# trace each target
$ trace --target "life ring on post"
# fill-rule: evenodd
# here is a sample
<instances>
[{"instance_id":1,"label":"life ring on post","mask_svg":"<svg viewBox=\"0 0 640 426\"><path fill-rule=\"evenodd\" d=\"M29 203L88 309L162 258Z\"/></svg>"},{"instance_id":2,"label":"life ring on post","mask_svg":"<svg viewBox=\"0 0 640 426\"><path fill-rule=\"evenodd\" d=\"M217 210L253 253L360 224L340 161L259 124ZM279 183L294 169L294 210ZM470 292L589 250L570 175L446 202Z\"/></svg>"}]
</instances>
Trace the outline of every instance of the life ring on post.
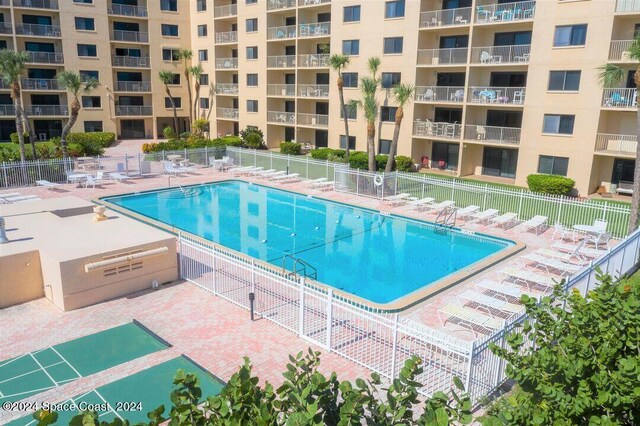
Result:
<instances>
[{"instance_id":1,"label":"life ring on post","mask_svg":"<svg viewBox=\"0 0 640 426\"><path fill-rule=\"evenodd\" d=\"M380 175L376 174L374 178L374 182L375 186L379 187L383 185L384 181L384 179L382 175Z\"/></svg>"}]
</instances>

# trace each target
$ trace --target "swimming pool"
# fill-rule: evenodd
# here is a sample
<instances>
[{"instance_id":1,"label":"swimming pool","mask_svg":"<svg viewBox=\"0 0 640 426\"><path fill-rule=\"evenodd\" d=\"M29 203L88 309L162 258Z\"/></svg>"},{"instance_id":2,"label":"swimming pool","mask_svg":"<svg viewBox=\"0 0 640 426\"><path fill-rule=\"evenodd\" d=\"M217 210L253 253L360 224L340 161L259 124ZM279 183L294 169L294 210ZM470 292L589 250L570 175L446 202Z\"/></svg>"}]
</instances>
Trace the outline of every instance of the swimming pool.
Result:
<instances>
[{"instance_id":1,"label":"swimming pool","mask_svg":"<svg viewBox=\"0 0 640 426\"><path fill-rule=\"evenodd\" d=\"M305 261L317 270L317 281L375 303L388 303L465 270L468 274L481 268L481 264L514 246L514 242L479 234L469 235L455 228L445 231L434 224L379 212L241 181L225 181L185 188L185 193L178 188L103 198L102 200L280 267L284 256L290 255Z\"/></svg>"}]
</instances>

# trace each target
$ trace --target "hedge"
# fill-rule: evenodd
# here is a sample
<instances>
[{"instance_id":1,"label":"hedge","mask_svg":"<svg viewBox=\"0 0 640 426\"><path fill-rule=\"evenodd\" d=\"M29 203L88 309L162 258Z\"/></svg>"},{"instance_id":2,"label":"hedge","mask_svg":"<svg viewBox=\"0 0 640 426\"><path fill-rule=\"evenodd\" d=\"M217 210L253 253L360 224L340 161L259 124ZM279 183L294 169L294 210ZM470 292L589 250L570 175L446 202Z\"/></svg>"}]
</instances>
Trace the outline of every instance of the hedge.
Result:
<instances>
[{"instance_id":1,"label":"hedge","mask_svg":"<svg viewBox=\"0 0 640 426\"><path fill-rule=\"evenodd\" d=\"M329 148L323 147L325 148L319 148L315 149L310 152L312 158L320 160L326 160L330 158L328 157L333 157L344 158L346 154L346 151L342 149L335 149Z\"/></svg>"},{"instance_id":2,"label":"hedge","mask_svg":"<svg viewBox=\"0 0 640 426\"><path fill-rule=\"evenodd\" d=\"M39 159L44 159L61 158L62 156L60 149L53 142L36 142L36 151ZM7 162L20 161L19 145L3 143L0 146L0 162ZM31 147L30 144L26 144L25 148L25 152L27 160L33 160Z\"/></svg>"},{"instance_id":3,"label":"hedge","mask_svg":"<svg viewBox=\"0 0 640 426\"><path fill-rule=\"evenodd\" d=\"M111 132L79 132L77 133L69 133L67 136L67 143L70 144L74 143L82 145L87 144L97 144L104 148L111 146L115 142L116 138L115 133ZM16 144L19 144L18 134L14 132L10 136L11 141ZM58 145L61 138L55 137L50 140ZM29 142L29 134L25 132L25 142Z\"/></svg>"},{"instance_id":4,"label":"hedge","mask_svg":"<svg viewBox=\"0 0 640 426\"><path fill-rule=\"evenodd\" d=\"M186 149L191 149L208 147L223 148L227 146L244 146L240 138L236 136L231 136L214 139L212 140L193 136L186 139L178 140L169 140L164 142L154 143L144 143L142 146L142 151L146 153L181 150Z\"/></svg>"},{"instance_id":5,"label":"hedge","mask_svg":"<svg viewBox=\"0 0 640 426\"><path fill-rule=\"evenodd\" d=\"M301 155L301 150L302 146L300 143L292 142L281 142L280 145L280 151L282 154L297 155Z\"/></svg>"},{"instance_id":6,"label":"hedge","mask_svg":"<svg viewBox=\"0 0 640 426\"><path fill-rule=\"evenodd\" d=\"M404 172L409 172L413 171L414 163L412 158L407 156L396 156L395 161L395 166L396 170Z\"/></svg>"},{"instance_id":7,"label":"hedge","mask_svg":"<svg viewBox=\"0 0 640 426\"><path fill-rule=\"evenodd\" d=\"M527 180L529 190L541 193L555 195L568 195L574 187L575 181L567 177L556 175L536 174L532 174L527 177Z\"/></svg>"}]
</instances>

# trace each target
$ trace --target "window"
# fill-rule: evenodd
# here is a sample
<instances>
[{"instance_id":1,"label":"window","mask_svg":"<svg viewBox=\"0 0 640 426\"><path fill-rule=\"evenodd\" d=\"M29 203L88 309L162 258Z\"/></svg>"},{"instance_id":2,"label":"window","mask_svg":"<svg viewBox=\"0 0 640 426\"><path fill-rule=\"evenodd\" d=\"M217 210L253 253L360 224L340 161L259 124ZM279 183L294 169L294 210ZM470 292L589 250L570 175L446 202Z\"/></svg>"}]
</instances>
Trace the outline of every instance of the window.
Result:
<instances>
[{"instance_id":1,"label":"window","mask_svg":"<svg viewBox=\"0 0 640 426\"><path fill-rule=\"evenodd\" d=\"M163 11L177 11L177 0L160 0L160 9Z\"/></svg>"},{"instance_id":2,"label":"window","mask_svg":"<svg viewBox=\"0 0 640 426\"><path fill-rule=\"evenodd\" d=\"M355 149L356 145L356 137L354 136L349 136L349 149ZM340 135L340 148L342 149L346 149L346 136L344 135Z\"/></svg>"},{"instance_id":3,"label":"window","mask_svg":"<svg viewBox=\"0 0 640 426\"><path fill-rule=\"evenodd\" d=\"M402 53L403 49L403 37L391 37L389 38L384 38L384 49L383 54L398 54Z\"/></svg>"},{"instance_id":4,"label":"window","mask_svg":"<svg viewBox=\"0 0 640 426\"><path fill-rule=\"evenodd\" d=\"M350 108L345 105L345 107L347 114L347 119L350 120L356 120L357 118L357 108ZM344 114L342 109L340 109L340 118L344 120Z\"/></svg>"},{"instance_id":5,"label":"window","mask_svg":"<svg viewBox=\"0 0 640 426\"><path fill-rule=\"evenodd\" d=\"M82 80L85 81L89 79L89 78L93 78L97 80L99 80L99 71L91 70L81 70L80 69L79 74Z\"/></svg>"},{"instance_id":6,"label":"window","mask_svg":"<svg viewBox=\"0 0 640 426\"><path fill-rule=\"evenodd\" d=\"M401 73L382 73L381 78L381 84L383 88L391 88L396 85L400 83L401 79Z\"/></svg>"},{"instance_id":7,"label":"window","mask_svg":"<svg viewBox=\"0 0 640 426\"><path fill-rule=\"evenodd\" d=\"M343 78L343 87L346 88L357 88L358 86L358 73L348 72L350 73L344 73L342 74Z\"/></svg>"},{"instance_id":8,"label":"window","mask_svg":"<svg viewBox=\"0 0 640 426\"><path fill-rule=\"evenodd\" d=\"M257 4L257 0L246 0L246 4Z\"/></svg>"},{"instance_id":9,"label":"window","mask_svg":"<svg viewBox=\"0 0 640 426\"><path fill-rule=\"evenodd\" d=\"M74 3L83 4L93 4L93 0L73 0Z\"/></svg>"},{"instance_id":10,"label":"window","mask_svg":"<svg viewBox=\"0 0 640 426\"><path fill-rule=\"evenodd\" d=\"M379 142L379 154L389 154L392 141L393 140L384 139L380 139Z\"/></svg>"},{"instance_id":11,"label":"window","mask_svg":"<svg viewBox=\"0 0 640 426\"><path fill-rule=\"evenodd\" d=\"M344 16L343 21L346 22L359 22L360 18L361 6L357 5L358 6L348 6L344 7Z\"/></svg>"},{"instance_id":12,"label":"window","mask_svg":"<svg viewBox=\"0 0 640 426\"><path fill-rule=\"evenodd\" d=\"M174 97L173 100L176 108L181 108L181 98L179 97ZM169 97L165 97L165 108L173 108L173 107L171 103L171 98Z\"/></svg>"},{"instance_id":13,"label":"window","mask_svg":"<svg viewBox=\"0 0 640 426\"><path fill-rule=\"evenodd\" d=\"M395 18L404 17L405 13L405 0L397 0L395 1L387 1L385 4L385 18Z\"/></svg>"},{"instance_id":14,"label":"window","mask_svg":"<svg viewBox=\"0 0 640 426\"><path fill-rule=\"evenodd\" d=\"M169 84L176 85L180 85L181 81L181 74L177 73L173 73L173 78L171 83Z\"/></svg>"},{"instance_id":15,"label":"window","mask_svg":"<svg viewBox=\"0 0 640 426\"><path fill-rule=\"evenodd\" d=\"M575 116L573 115L545 114L543 122L543 133L554 134L562 134L571 135L573 131Z\"/></svg>"},{"instance_id":16,"label":"window","mask_svg":"<svg viewBox=\"0 0 640 426\"><path fill-rule=\"evenodd\" d=\"M201 98L199 99L200 103L200 108L203 109L209 109L210 107L210 99L208 98Z\"/></svg>"},{"instance_id":17,"label":"window","mask_svg":"<svg viewBox=\"0 0 640 426\"><path fill-rule=\"evenodd\" d=\"M258 101L256 100L247 100L247 112L252 112L257 113L258 111Z\"/></svg>"},{"instance_id":18,"label":"window","mask_svg":"<svg viewBox=\"0 0 640 426\"><path fill-rule=\"evenodd\" d=\"M258 86L258 74L248 74L246 75L247 81L247 86Z\"/></svg>"},{"instance_id":19,"label":"window","mask_svg":"<svg viewBox=\"0 0 640 426\"><path fill-rule=\"evenodd\" d=\"M82 96L82 107L85 108L100 108L101 106L101 100L100 96Z\"/></svg>"},{"instance_id":20,"label":"window","mask_svg":"<svg viewBox=\"0 0 640 426\"><path fill-rule=\"evenodd\" d=\"M95 29L95 22L93 18L92 18L75 17L75 26L76 30L90 31L94 31Z\"/></svg>"},{"instance_id":21,"label":"window","mask_svg":"<svg viewBox=\"0 0 640 426\"><path fill-rule=\"evenodd\" d=\"M87 132L102 132L103 130L103 122L101 121L84 121L84 131Z\"/></svg>"},{"instance_id":22,"label":"window","mask_svg":"<svg viewBox=\"0 0 640 426\"><path fill-rule=\"evenodd\" d=\"M385 106L381 107L380 112L381 117L380 118L381 122L394 122L397 109L397 107L390 107Z\"/></svg>"},{"instance_id":23,"label":"window","mask_svg":"<svg viewBox=\"0 0 640 426\"><path fill-rule=\"evenodd\" d=\"M359 53L359 40L343 40L342 45L342 53L345 55L358 55Z\"/></svg>"},{"instance_id":24,"label":"window","mask_svg":"<svg viewBox=\"0 0 640 426\"><path fill-rule=\"evenodd\" d=\"M246 57L248 60L253 59L258 59L258 47L256 46L250 46L246 48Z\"/></svg>"},{"instance_id":25,"label":"window","mask_svg":"<svg viewBox=\"0 0 640 426\"><path fill-rule=\"evenodd\" d=\"M587 25L585 24L581 24L579 25L557 26L556 25L554 39L554 47L565 46L577 46L584 45L586 41Z\"/></svg>"},{"instance_id":26,"label":"window","mask_svg":"<svg viewBox=\"0 0 640 426\"><path fill-rule=\"evenodd\" d=\"M204 62L208 61L208 50L206 49L202 49L204 50L198 50L198 57L199 61Z\"/></svg>"},{"instance_id":27,"label":"window","mask_svg":"<svg viewBox=\"0 0 640 426\"><path fill-rule=\"evenodd\" d=\"M78 44L77 47L77 53L79 57L97 57L97 50L96 45L82 44Z\"/></svg>"},{"instance_id":28,"label":"window","mask_svg":"<svg viewBox=\"0 0 640 426\"><path fill-rule=\"evenodd\" d=\"M209 84L209 79L208 74L201 74L200 77L199 81L201 86L204 86Z\"/></svg>"},{"instance_id":29,"label":"window","mask_svg":"<svg viewBox=\"0 0 640 426\"><path fill-rule=\"evenodd\" d=\"M206 11L207 9L207 7L206 0L197 0L196 3L197 7L197 11Z\"/></svg>"},{"instance_id":30,"label":"window","mask_svg":"<svg viewBox=\"0 0 640 426\"><path fill-rule=\"evenodd\" d=\"M201 25L198 25L197 28L198 36L201 37L205 37L208 35L208 31L206 23Z\"/></svg>"},{"instance_id":31,"label":"window","mask_svg":"<svg viewBox=\"0 0 640 426\"><path fill-rule=\"evenodd\" d=\"M578 91L580 82L581 71L550 71L549 77L548 90L553 91Z\"/></svg>"},{"instance_id":32,"label":"window","mask_svg":"<svg viewBox=\"0 0 640 426\"><path fill-rule=\"evenodd\" d=\"M246 32L257 32L258 30L258 19L256 18L246 19Z\"/></svg>"},{"instance_id":33,"label":"window","mask_svg":"<svg viewBox=\"0 0 640 426\"><path fill-rule=\"evenodd\" d=\"M161 32L163 36L167 36L178 37L179 33L177 25L167 24L161 24Z\"/></svg>"},{"instance_id":34,"label":"window","mask_svg":"<svg viewBox=\"0 0 640 426\"><path fill-rule=\"evenodd\" d=\"M569 159L564 157L559 157L539 155L538 173L566 176L568 168L568 163Z\"/></svg>"},{"instance_id":35,"label":"window","mask_svg":"<svg viewBox=\"0 0 640 426\"><path fill-rule=\"evenodd\" d=\"M162 54L164 62L165 61L178 61L179 59L179 53L178 49L168 49L164 48L166 49L162 49Z\"/></svg>"}]
</instances>

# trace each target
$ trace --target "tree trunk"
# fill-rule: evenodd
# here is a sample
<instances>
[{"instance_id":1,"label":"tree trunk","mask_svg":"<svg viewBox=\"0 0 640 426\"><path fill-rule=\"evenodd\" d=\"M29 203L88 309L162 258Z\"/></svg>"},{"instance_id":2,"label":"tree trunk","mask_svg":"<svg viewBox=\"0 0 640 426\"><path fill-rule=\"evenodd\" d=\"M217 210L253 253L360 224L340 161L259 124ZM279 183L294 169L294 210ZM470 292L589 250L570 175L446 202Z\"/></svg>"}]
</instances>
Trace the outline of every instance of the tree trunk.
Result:
<instances>
[{"instance_id":1,"label":"tree trunk","mask_svg":"<svg viewBox=\"0 0 640 426\"><path fill-rule=\"evenodd\" d=\"M195 89L195 94L196 96L194 102L193 100L193 105L194 121L198 119L199 115L199 99L200 85L197 79L196 78Z\"/></svg>"},{"instance_id":2,"label":"tree trunk","mask_svg":"<svg viewBox=\"0 0 640 426\"><path fill-rule=\"evenodd\" d=\"M173 97L168 86L165 86L166 92L172 106L173 111L174 131L175 135L177 139L180 139L179 134L179 128L178 124L177 111Z\"/></svg>"},{"instance_id":3,"label":"tree trunk","mask_svg":"<svg viewBox=\"0 0 640 426\"><path fill-rule=\"evenodd\" d=\"M25 146L24 135L24 128L23 126L22 115L21 94L19 84L17 81L13 81L11 89L11 96L14 102L14 106L16 117L16 131L18 136L20 157L23 164L26 160Z\"/></svg>"},{"instance_id":4,"label":"tree trunk","mask_svg":"<svg viewBox=\"0 0 640 426\"><path fill-rule=\"evenodd\" d=\"M64 159L68 158L68 147L66 139L72 128L75 124L77 120L79 114L80 106L80 102L76 97L71 104L69 119L62 131L60 144L63 156Z\"/></svg>"},{"instance_id":5,"label":"tree trunk","mask_svg":"<svg viewBox=\"0 0 640 426\"><path fill-rule=\"evenodd\" d=\"M368 161L368 165L369 171L376 172L375 149L375 122L369 122L367 126L367 141ZM347 142L348 145L348 139Z\"/></svg>"},{"instance_id":6,"label":"tree trunk","mask_svg":"<svg viewBox=\"0 0 640 426\"><path fill-rule=\"evenodd\" d=\"M343 80L341 72L338 77L338 83L337 81L341 109L343 113L343 116L345 131L346 142L345 157L348 163L350 153L349 144L349 137L350 139L349 130L347 109L344 101L343 84Z\"/></svg>"},{"instance_id":7,"label":"tree trunk","mask_svg":"<svg viewBox=\"0 0 640 426\"><path fill-rule=\"evenodd\" d=\"M636 145L636 156L634 168L634 173L633 190L628 229L629 234L636 230L638 223L638 218L640 199L640 103L638 106L636 119L637 123L637 127L638 141ZM640 90L640 68L634 73L634 79L637 89Z\"/></svg>"},{"instance_id":8,"label":"tree trunk","mask_svg":"<svg viewBox=\"0 0 640 426\"><path fill-rule=\"evenodd\" d=\"M189 120L191 124L194 120L193 115L193 98L191 86L190 81L190 74L185 61L185 70L184 75L185 75L188 94L189 106Z\"/></svg>"},{"instance_id":9,"label":"tree trunk","mask_svg":"<svg viewBox=\"0 0 640 426\"><path fill-rule=\"evenodd\" d=\"M397 150L397 146L398 142L401 123L403 119L403 108L400 104L396 111L395 124L394 131L389 153L389 157L385 167L385 172L390 173L393 169L395 162L395 158Z\"/></svg>"}]
</instances>

